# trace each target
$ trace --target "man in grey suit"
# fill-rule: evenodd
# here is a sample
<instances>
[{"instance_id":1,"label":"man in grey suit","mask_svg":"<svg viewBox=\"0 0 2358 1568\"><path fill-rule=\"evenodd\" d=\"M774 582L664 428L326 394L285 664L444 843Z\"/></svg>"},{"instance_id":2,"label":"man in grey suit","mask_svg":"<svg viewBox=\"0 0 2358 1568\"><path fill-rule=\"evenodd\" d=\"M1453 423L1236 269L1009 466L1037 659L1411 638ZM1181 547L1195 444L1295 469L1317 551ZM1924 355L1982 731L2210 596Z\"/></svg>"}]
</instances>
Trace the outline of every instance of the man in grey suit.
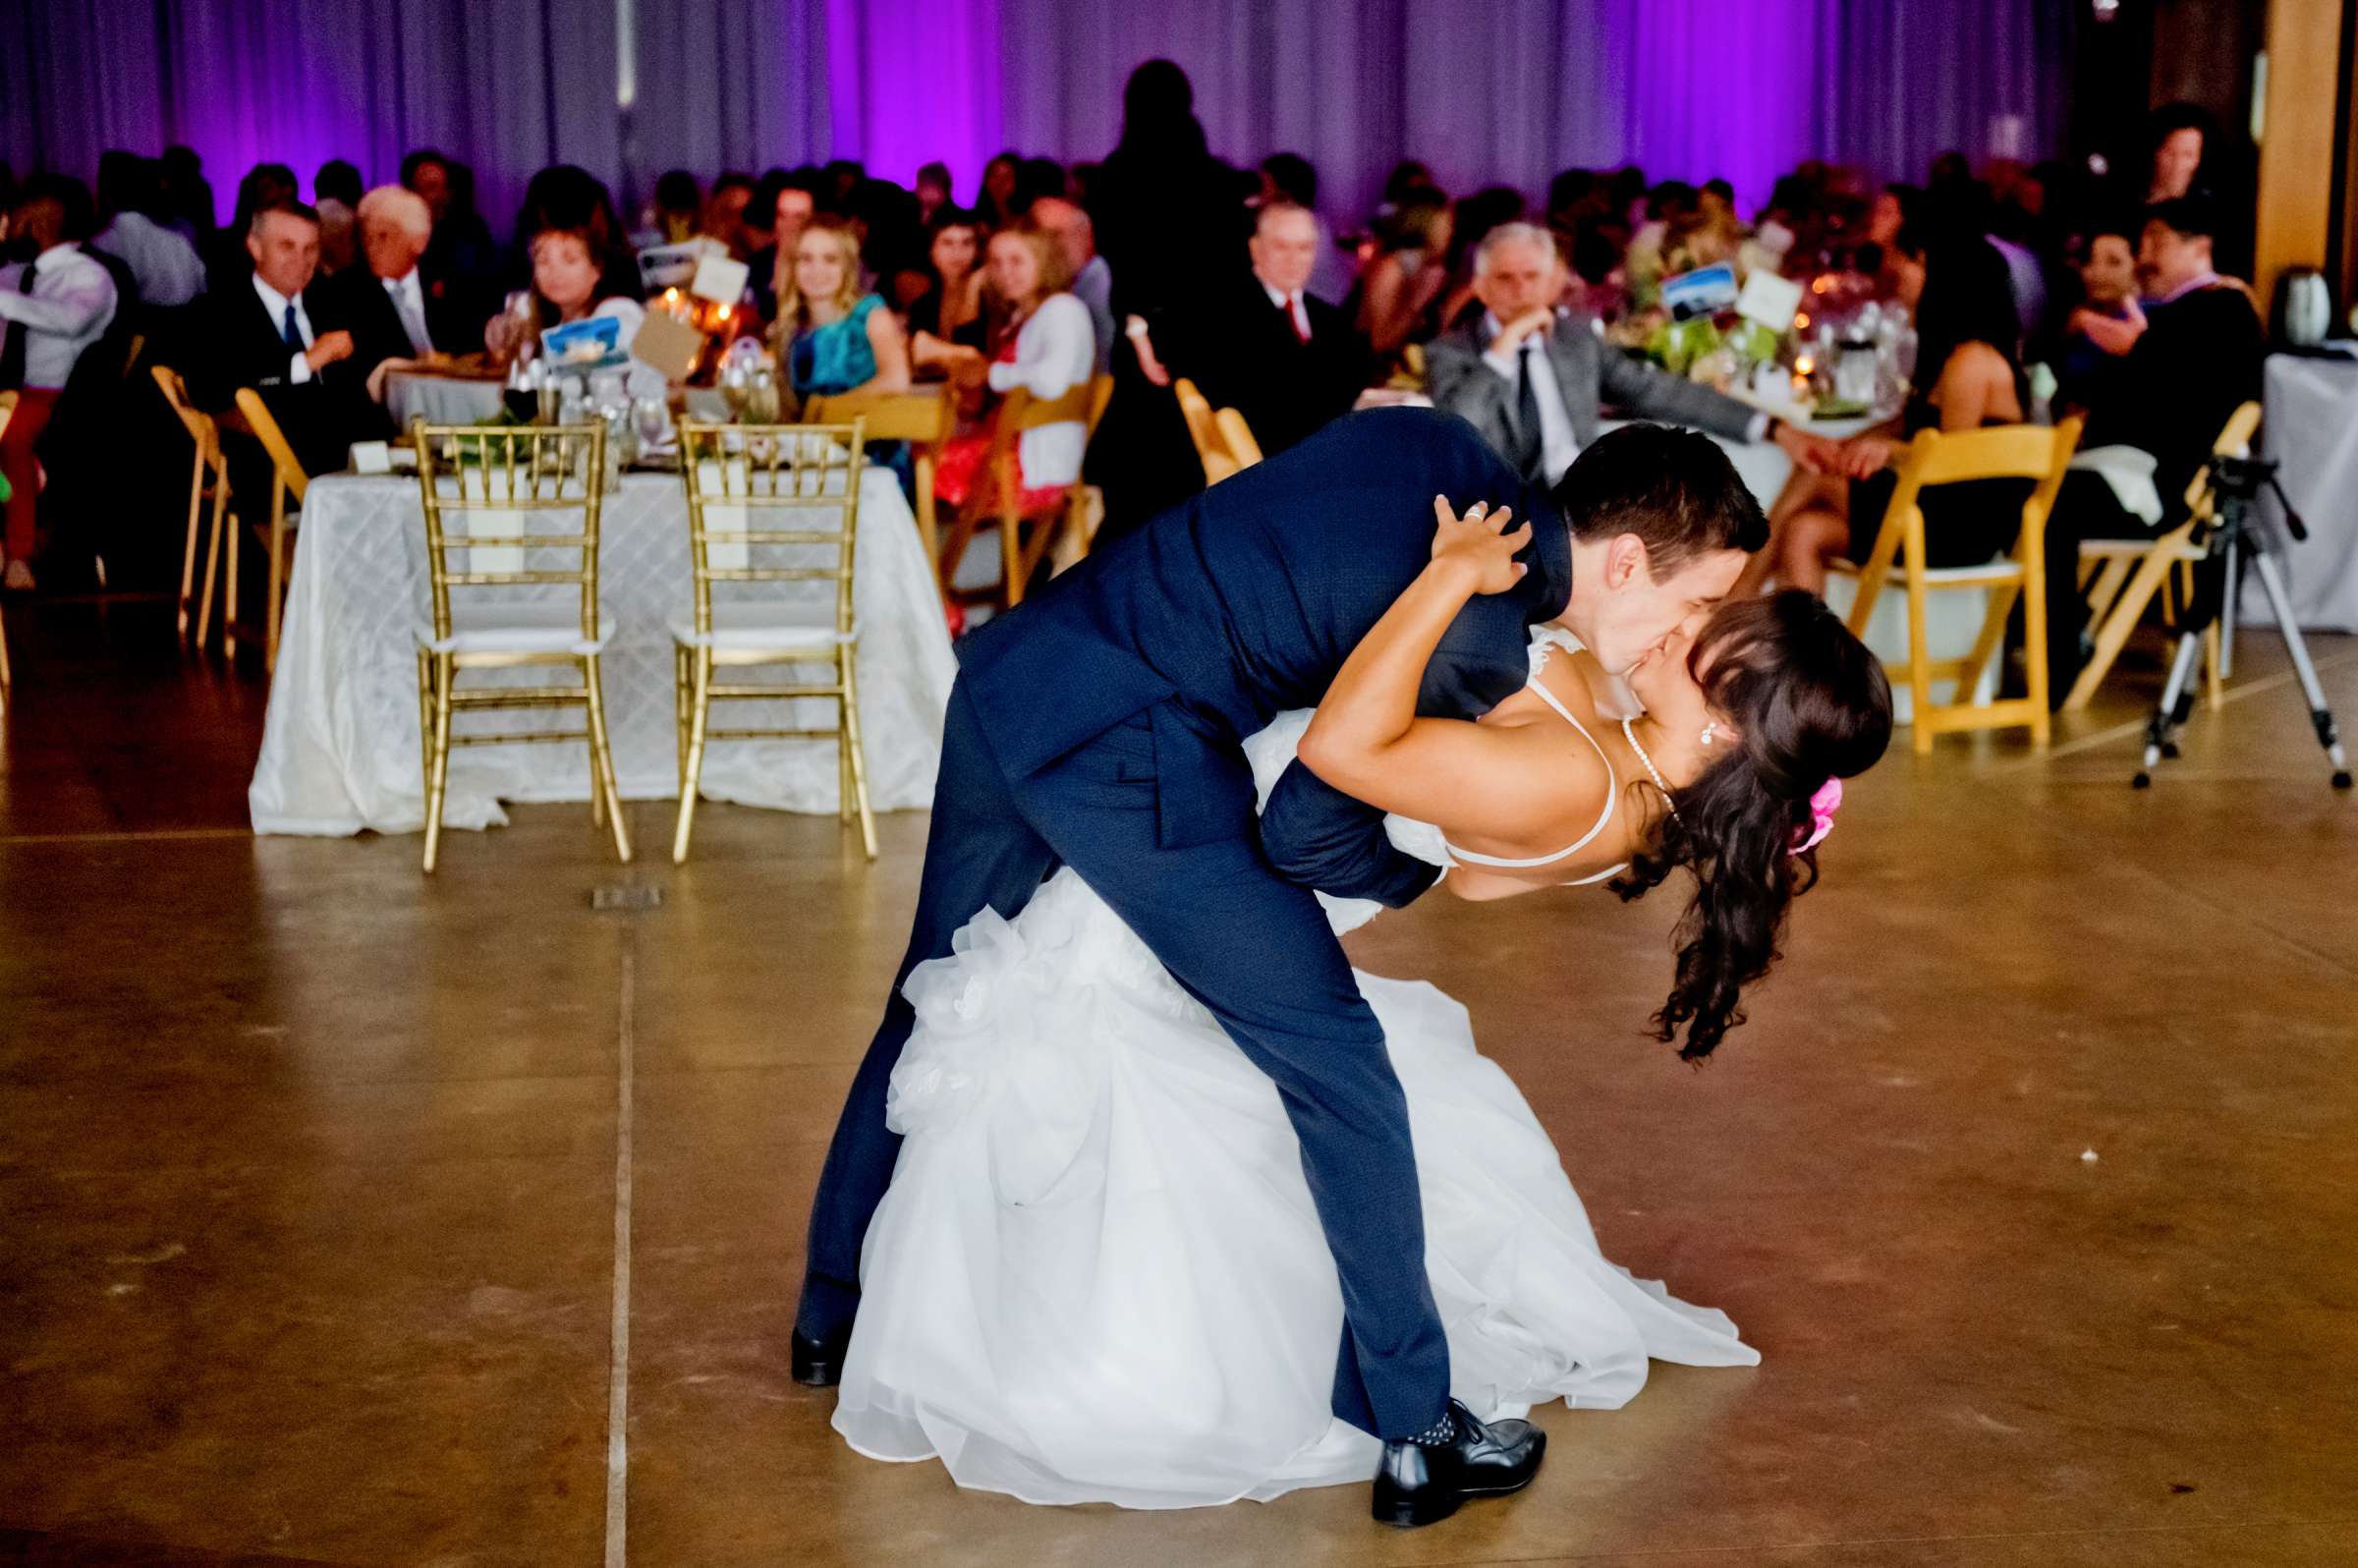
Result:
<instances>
[{"instance_id":1,"label":"man in grey suit","mask_svg":"<svg viewBox=\"0 0 2358 1568\"><path fill-rule=\"evenodd\" d=\"M1447 331L1427 346L1428 385L1433 404L1465 419L1531 482L1551 486L1599 433L1600 406L1605 400L1649 420L1690 426L1730 441L1772 439L1802 466L1824 473L1836 468L1837 445L1710 388L1639 364L1601 344L1587 316L1557 312L1564 277L1552 237L1544 228L1514 222L1489 232L1476 254L1476 294L1486 308L1481 320Z\"/></svg>"}]
</instances>

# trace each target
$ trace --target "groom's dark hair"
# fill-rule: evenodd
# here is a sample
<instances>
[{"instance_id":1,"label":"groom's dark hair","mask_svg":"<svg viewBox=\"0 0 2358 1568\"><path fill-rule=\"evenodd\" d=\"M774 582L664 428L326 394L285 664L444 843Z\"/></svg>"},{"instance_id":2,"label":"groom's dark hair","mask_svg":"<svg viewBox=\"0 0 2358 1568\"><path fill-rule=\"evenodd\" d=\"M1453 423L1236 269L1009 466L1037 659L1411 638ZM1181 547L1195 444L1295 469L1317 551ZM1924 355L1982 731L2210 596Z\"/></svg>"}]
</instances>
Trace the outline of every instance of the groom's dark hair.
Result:
<instances>
[{"instance_id":1,"label":"groom's dark hair","mask_svg":"<svg viewBox=\"0 0 2358 1568\"><path fill-rule=\"evenodd\" d=\"M1761 506L1717 443L1696 431L1639 422L1611 431L1586 447L1555 486L1550 497L1577 539L1596 540L1627 533L1637 535L1647 546L1650 573L1657 582L1666 579L1696 555L1733 548L1751 552L1766 546L1770 532Z\"/></svg>"}]
</instances>

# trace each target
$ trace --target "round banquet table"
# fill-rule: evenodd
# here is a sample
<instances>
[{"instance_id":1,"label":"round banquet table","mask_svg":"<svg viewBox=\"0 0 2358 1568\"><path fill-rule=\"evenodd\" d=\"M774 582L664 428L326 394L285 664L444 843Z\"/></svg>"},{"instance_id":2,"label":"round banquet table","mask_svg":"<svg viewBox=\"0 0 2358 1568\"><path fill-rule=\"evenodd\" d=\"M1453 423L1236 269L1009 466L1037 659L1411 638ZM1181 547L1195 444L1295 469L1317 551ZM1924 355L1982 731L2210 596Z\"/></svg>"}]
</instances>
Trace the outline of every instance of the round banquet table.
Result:
<instances>
[{"instance_id":1,"label":"round banquet table","mask_svg":"<svg viewBox=\"0 0 2358 1568\"><path fill-rule=\"evenodd\" d=\"M424 810L414 632L428 606L426 547L417 477L337 476L313 479L306 499L250 806L255 832L335 835L422 830ZM863 475L854 590L861 636L858 668L870 793L876 810L928 808L938 764L942 722L955 666L930 567L894 476L871 468ZM603 683L620 790L628 799L677 798L671 622L690 610L691 581L685 496L677 475L631 474L603 500L599 590L617 629L603 660ZM543 744L456 749L452 755L444 824L475 829L505 822L501 801L589 801L590 767L582 745ZM702 771L702 798L799 812L832 813L839 808L834 740L716 742ZM831 722L832 701L730 703L730 723L764 729ZM579 708L492 714L501 727L580 728ZM823 584L775 584L776 591L831 592ZM744 671L749 679L790 680L798 671ZM531 683L533 671L487 671Z\"/></svg>"},{"instance_id":2,"label":"round banquet table","mask_svg":"<svg viewBox=\"0 0 2358 1568\"><path fill-rule=\"evenodd\" d=\"M2261 440L2265 455L2281 463L2277 478L2308 526L2309 539L2293 543L2281 528L2281 509L2273 494L2264 497L2260 509L2270 525L2271 541L2280 548L2282 569L2296 624L2304 630L2344 633L2358 632L2358 361L2274 354L2266 361ZM2274 627L2273 614L2256 574L2244 574L2239 613L2244 626Z\"/></svg>"},{"instance_id":3,"label":"round banquet table","mask_svg":"<svg viewBox=\"0 0 2358 1568\"><path fill-rule=\"evenodd\" d=\"M421 416L432 424L473 424L492 420L502 411L504 382L497 376L448 374L422 370L392 370L386 375L385 398L387 410L396 425L406 428L412 417Z\"/></svg>"}]
</instances>

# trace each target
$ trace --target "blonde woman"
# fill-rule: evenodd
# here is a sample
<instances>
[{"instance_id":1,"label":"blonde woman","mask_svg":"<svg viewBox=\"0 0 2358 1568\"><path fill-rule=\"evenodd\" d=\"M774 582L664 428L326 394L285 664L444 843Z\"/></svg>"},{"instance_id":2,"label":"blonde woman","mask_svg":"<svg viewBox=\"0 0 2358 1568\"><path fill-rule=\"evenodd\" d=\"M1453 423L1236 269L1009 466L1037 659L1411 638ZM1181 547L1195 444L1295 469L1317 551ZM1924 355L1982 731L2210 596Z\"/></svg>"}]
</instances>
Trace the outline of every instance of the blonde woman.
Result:
<instances>
[{"instance_id":1,"label":"blonde woman","mask_svg":"<svg viewBox=\"0 0 2358 1568\"><path fill-rule=\"evenodd\" d=\"M991 392L1005 394L1020 386L1041 401L1060 397L1091 378L1095 364L1095 329L1086 306L1066 289L1072 277L1060 247L1046 233L1026 226L993 234L985 252L985 283L998 326L993 341L995 352L982 372ZM1025 430L1017 444L1019 503L1026 512L1055 502L1079 478L1086 442L1086 424L1072 420ZM947 442L936 473L935 495L947 504L962 505L975 490L992 438L988 426Z\"/></svg>"},{"instance_id":2,"label":"blonde woman","mask_svg":"<svg viewBox=\"0 0 2358 1568\"><path fill-rule=\"evenodd\" d=\"M828 222L806 227L796 243L793 265L780 295L772 341L782 364L789 366L794 391L801 397L832 396L859 391L898 392L910 386L909 343L900 322L878 295L861 293L861 258L858 239L851 230Z\"/></svg>"}]
</instances>

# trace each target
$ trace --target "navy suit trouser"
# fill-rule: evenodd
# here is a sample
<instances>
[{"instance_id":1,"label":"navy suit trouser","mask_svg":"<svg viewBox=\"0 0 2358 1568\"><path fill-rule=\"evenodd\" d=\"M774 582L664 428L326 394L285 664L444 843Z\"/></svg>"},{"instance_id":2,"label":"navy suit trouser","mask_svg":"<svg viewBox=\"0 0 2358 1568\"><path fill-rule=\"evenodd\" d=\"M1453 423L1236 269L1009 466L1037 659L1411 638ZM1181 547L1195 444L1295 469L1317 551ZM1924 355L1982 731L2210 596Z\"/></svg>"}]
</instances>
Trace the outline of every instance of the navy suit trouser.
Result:
<instances>
[{"instance_id":1,"label":"navy suit trouser","mask_svg":"<svg viewBox=\"0 0 2358 1568\"><path fill-rule=\"evenodd\" d=\"M992 756L982 723L961 684L951 695L917 918L883 1019L859 1069L826 1158L814 1205L798 1329L818 1336L839 1331L857 1313L861 1244L892 1176L901 1141L884 1120L889 1078L915 1022L901 986L917 964L950 954L953 934L986 905L1013 919L1059 865L1071 865L1277 1087L1299 1142L1304 1172L1336 1264L1346 1316L1332 1402L1335 1415L1382 1438L1402 1438L1432 1427L1446 1411L1448 1350L1427 1278L1420 1194L1407 1111L1380 1031L1314 894L1272 869L1253 833L1172 850L1158 844L1155 734L1143 712L1035 775L1011 782Z\"/></svg>"}]
</instances>

